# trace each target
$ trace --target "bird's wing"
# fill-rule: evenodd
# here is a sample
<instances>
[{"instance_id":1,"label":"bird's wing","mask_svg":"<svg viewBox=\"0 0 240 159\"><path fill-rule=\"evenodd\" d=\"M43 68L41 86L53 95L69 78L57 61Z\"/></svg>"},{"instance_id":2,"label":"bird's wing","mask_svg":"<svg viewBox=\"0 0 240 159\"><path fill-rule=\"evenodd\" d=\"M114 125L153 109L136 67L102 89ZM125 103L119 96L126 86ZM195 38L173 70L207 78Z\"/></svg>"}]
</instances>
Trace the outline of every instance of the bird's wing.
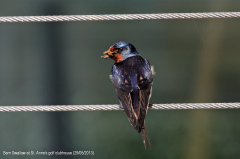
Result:
<instances>
[{"instance_id":1,"label":"bird's wing","mask_svg":"<svg viewBox=\"0 0 240 159\"><path fill-rule=\"evenodd\" d=\"M142 66L137 77L137 81L138 87L140 91L139 92L139 108L140 108L139 112L138 121L139 125L144 125L144 121L147 111L149 103L150 98L152 93L152 85L153 79L151 69L151 67L148 61L146 59L145 61L145 65Z\"/></svg>"},{"instance_id":2,"label":"bird's wing","mask_svg":"<svg viewBox=\"0 0 240 159\"><path fill-rule=\"evenodd\" d=\"M142 63L143 65L137 75L137 81L138 89L137 91L133 91L132 85L130 79L129 79L125 76L124 75L124 70L121 70L121 68L116 68L115 64L112 69L112 82L119 99L120 102L124 109L124 111L128 117L129 120L131 124L135 129L137 131L140 133L143 125L144 125L144 121L148 106L150 95L151 97L152 79L151 68L148 62L145 59L145 63ZM138 96L139 97L137 102L139 106L133 105L133 100L134 96ZM136 92L135 94L133 93Z\"/></svg>"},{"instance_id":3,"label":"bird's wing","mask_svg":"<svg viewBox=\"0 0 240 159\"><path fill-rule=\"evenodd\" d=\"M133 127L140 133L141 132L141 128L138 123L137 120L137 115L134 110L133 108L132 101L131 93L132 91L132 86L130 81L131 80L126 77L128 76L124 76L124 70L121 70L121 68L116 68L115 64L112 69L112 77L111 82L112 80L113 85L118 97L121 105L124 109L125 114L127 115L128 119Z\"/></svg>"}]
</instances>

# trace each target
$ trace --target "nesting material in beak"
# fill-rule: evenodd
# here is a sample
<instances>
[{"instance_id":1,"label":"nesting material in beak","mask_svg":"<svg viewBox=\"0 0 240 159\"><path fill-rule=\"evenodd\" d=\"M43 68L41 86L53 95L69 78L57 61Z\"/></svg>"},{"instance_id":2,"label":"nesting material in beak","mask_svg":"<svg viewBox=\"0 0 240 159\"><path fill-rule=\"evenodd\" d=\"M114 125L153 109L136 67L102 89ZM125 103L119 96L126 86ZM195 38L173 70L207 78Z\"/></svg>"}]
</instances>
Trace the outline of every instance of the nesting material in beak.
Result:
<instances>
[{"instance_id":1,"label":"nesting material in beak","mask_svg":"<svg viewBox=\"0 0 240 159\"><path fill-rule=\"evenodd\" d=\"M118 49L117 51L116 47L111 46L109 49L110 50L108 50L103 53L105 55L100 57L105 59L109 57L113 57L118 53Z\"/></svg>"}]
</instances>

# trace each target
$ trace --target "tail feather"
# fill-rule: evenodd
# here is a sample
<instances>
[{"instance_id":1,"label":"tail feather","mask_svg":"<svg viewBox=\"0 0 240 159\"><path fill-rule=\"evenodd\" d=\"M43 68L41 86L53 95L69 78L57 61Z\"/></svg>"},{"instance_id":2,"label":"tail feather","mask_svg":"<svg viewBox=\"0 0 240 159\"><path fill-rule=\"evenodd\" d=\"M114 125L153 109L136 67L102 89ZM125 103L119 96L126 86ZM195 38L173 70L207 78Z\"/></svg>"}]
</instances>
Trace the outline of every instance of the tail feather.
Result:
<instances>
[{"instance_id":1,"label":"tail feather","mask_svg":"<svg viewBox=\"0 0 240 159\"><path fill-rule=\"evenodd\" d=\"M143 143L145 147L146 150L145 135L147 139L150 147L150 149L152 149L149 137L148 136L147 132L145 128L145 124L142 128L142 131Z\"/></svg>"},{"instance_id":2,"label":"tail feather","mask_svg":"<svg viewBox=\"0 0 240 159\"><path fill-rule=\"evenodd\" d=\"M142 128L142 133L143 143L146 150L146 148L145 137L143 129Z\"/></svg>"}]
</instances>

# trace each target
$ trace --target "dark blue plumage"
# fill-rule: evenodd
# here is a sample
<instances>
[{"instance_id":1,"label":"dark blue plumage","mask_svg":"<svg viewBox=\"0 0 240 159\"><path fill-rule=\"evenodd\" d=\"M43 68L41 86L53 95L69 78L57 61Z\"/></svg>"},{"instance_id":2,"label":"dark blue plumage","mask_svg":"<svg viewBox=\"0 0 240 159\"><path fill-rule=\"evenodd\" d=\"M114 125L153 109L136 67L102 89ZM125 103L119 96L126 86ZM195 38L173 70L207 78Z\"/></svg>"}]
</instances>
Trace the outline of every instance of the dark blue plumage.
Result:
<instances>
[{"instance_id":1,"label":"dark blue plumage","mask_svg":"<svg viewBox=\"0 0 240 159\"><path fill-rule=\"evenodd\" d=\"M132 44L125 42L119 42L111 46L109 50L112 52L115 51L115 52L112 56L108 56L112 59L116 61L112 68L112 75L111 79L115 90L118 96L120 102L131 124L138 133L142 133L143 139L144 144L146 149L145 141L145 134L149 142L150 148L151 146L150 141L147 134L145 127L144 121L147 111L149 103L149 100L151 96L153 78L152 75L151 66L147 60L142 58L138 53L136 49Z\"/></svg>"}]
</instances>

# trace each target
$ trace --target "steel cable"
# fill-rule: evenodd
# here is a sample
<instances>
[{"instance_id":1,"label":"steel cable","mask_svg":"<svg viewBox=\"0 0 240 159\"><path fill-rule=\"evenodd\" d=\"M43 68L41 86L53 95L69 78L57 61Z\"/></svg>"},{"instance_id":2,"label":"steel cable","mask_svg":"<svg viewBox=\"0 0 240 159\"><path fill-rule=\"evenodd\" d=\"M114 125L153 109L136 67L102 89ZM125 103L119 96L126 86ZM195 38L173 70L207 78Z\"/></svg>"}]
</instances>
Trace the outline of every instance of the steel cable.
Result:
<instances>
[{"instance_id":1,"label":"steel cable","mask_svg":"<svg viewBox=\"0 0 240 159\"><path fill-rule=\"evenodd\" d=\"M68 15L48 16L10 16L0 17L0 22L53 22L74 21L98 21L119 20L149 20L170 19L196 19L217 18L240 18L240 12L208 12L204 13L169 13L149 14L119 14L99 15Z\"/></svg>"},{"instance_id":2,"label":"steel cable","mask_svg":"<svg viewBox=\"0 0 240 159\"><path fill-rule=\"evenodd\" d=\"M108 111L119 110L123 110L119 105L115 104L112 105L110 104L106 105L54 105L24 106L0 106L0 112L44 112L63 111ZM170 110L189 109L239 109L240 107L240 103L172 103L170 104L150 104L149 109L150 110Z\"/></svg>"}]
</instances>

